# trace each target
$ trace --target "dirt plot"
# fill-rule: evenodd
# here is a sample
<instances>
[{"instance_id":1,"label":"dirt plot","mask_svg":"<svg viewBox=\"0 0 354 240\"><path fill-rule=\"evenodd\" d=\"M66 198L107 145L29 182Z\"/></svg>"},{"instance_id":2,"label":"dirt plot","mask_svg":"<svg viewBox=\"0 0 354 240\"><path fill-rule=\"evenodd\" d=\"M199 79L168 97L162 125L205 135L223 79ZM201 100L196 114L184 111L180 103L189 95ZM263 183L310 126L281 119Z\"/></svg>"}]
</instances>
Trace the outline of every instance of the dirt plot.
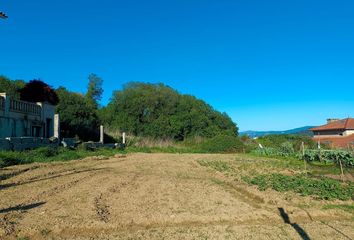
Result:
<instances>
[{"instance_id":1,"label":"dirt plot","mask_svg":"<svg viewBox=\"0 0 354 240\"><path fill-rule=\"evenodd\" d=\"M242 175L262 166L264 171L281 171L270 164L263 164L261 159L250 159L242 155L180 154L130 154L125 157L101 158L88 158L83 160L46 164L35 164L11 167L0 170L0 239L354 239L354 223L352 213L337 209L324 210L323 206L329 202L315 200L309 197L301 197L292 193L280 193L269 190L261 192L254 187L246 185L241 179ZM235 171L231 174L225 174L199 164L200 161L213 161L213 160L229 162ZM332 204L342 203L331 201Z\"/></svg>"}]
</instances>

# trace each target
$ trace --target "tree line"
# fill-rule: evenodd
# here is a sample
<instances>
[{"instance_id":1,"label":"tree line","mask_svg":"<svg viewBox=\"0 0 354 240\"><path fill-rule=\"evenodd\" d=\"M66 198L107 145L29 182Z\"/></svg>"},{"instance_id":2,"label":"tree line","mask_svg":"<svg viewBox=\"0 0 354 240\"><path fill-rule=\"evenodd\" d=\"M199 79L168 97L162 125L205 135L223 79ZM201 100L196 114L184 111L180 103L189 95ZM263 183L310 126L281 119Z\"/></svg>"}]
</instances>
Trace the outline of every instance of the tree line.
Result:
<instances>
[{"instance_id":1,"label":"tree line","mask_svg":"<svg viewBox=\"0 0 354 240\"><path fill-rule=\"evenodd\" d=\"M134 82L125 84L121 90L114 91L109 103L105 107L99 104L103 91L103 80L95 74L89 74L86 93L75 93L64 87L54 89L47 84L40 80L34 80L27 82L20 80L12 80L0 75L0 92L5 92L11 97L33 102L46 101L56 105L56 111L60 114L61 124L61 134L64 138L77 136L83 140L98 140L98 128L101 123L108 129L115 131L126 132L136 136L173 139L180 141L193 137L209 138L218 135L238 136L238 127L226 113L221 113L205 102L191 95L181 94L172 88L161 83L157 84Z\"/></svg>"}]
</instances>

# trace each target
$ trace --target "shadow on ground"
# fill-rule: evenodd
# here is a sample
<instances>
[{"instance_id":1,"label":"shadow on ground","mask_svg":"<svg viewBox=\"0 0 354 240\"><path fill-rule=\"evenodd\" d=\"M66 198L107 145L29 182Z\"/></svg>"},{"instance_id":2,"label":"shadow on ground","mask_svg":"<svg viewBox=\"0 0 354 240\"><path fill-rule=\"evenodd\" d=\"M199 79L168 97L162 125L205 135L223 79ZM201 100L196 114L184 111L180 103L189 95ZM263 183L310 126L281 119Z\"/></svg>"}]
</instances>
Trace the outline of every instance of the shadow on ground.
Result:
<instances>
[{"instance_id":1,"label":"shadow on ground","mask_svg":"<svg viewBox=\"0 0 354 240\"><path fill-rule=\"evenodd\" d=\"M23 204L12 207L1 209L0 208L0 213L8 213L14 211L25 211L41 206L45 204L47 202L37 202L39 203L34 203L26 205L23 205Z\"/></svg>"},{"instance_id":2,"label":"shadow on ground","mask_svg":"<svg viewBox=\"0 0 354 240\"><path fill-rule=\"evenodd\" d=\"M300 227L297 223L291 223L290 219L288 215L285 211L284 208L278 208L280 214L284 222L284 223L288 224L294 228L294 229L300 236L303 240L311 240L311 239L304 229Z\"/></svg>"},{"instance_id":3,"label":"shadow on ground","mask_svg":"<svg viewBox=\"0 0 354 240\"><path fill-rule=\"evenodd\" d=\"M24 182L12 183L4 184L0 184L0 190L5 189L11 187L23 185L32 183L46 180L58 178L81 173L88 172L104 170L107 168L101 168L99 169L90 169L78 171L72 172L65 174L54 175L54 176L44 178L36 179L29 180Z\"/></svg>"}]
</instances>

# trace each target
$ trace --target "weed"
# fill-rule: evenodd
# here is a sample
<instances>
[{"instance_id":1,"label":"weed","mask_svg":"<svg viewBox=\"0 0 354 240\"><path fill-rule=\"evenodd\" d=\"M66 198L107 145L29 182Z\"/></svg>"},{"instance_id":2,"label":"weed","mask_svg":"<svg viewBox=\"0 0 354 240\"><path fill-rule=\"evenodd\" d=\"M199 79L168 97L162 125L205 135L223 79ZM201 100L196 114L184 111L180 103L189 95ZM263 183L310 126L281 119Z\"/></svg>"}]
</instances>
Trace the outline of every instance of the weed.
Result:
<instances>
[{"instance_id":1,"label":"weed","mask_svg":"<svg viewBox=\"0 0 354 240\"><path fill-rule=\"evenodd\" d=\"M224 186L225 184L225 182L221 180L213 178L211 180L214 184Z\"/></svg>"},{"instance_id":2,"label":"weed","mask_svg":"<svg viewBox=\"0 0 354 240\"><path fill-rule=\"evenodd\" d=\"M14 165L31 163L36 162L42 162L65 161L77 159L80 159L91 156L96 156L100 155L105 156L112 156L118 153L123 152L115 149L111 149L101 148L94 151L87 151L82 149L72 150L60 147L59 148L43 147L45 148L40 148L33 150L29 150L20 152L4 151L0 151L0 167L4 167Z\"/></svg>"},{"instance_id":3,"label":"weed","mask_svg":"<svg viewBox=\"0 0 354 240\"><path fill-rule=\"evenodd\" d=\"M30 238L28 237L18 237L15 239L20 240L30 240Z\"/></svg>"},{"instance_id":4,"label":"weed","mask_svg":"<svg viewBox=\"0 0 354 240\"><path fill-rule=\"evenodd\" d=\"M346 211L347 211L354 214L354 204L349 205L347 204L340 204L336 205L332 204L328 204L328 205L323 206L323 209L340 209Z\"/></svg>"},{"instance_id":5,"label":"weed","mask_svg":"<svg viewBox=\"0 0 354 240\"><path fill-rule=\"evenodd\" d=\"M232 168L228 163L221 161L212 161L202 160L198 160L198 163L202 166L206 167L210 167L220 172L229 172L233 169Z\"/></svg>"}]
</instances>

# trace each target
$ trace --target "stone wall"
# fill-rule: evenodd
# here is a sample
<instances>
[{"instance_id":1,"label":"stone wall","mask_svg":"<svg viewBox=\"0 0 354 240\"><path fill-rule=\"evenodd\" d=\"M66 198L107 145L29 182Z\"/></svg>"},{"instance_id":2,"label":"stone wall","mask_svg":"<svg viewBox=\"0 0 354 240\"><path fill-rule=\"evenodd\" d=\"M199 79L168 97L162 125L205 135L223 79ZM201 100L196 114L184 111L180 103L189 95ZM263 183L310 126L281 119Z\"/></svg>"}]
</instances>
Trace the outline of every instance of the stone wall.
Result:
<instances>
[{"instance_id":1,"label":"stone wall","mask_svg":"<svg viewBox=\"0 0 354 240\"><path fill-rule=\"evenodd\" d=\"M10 150L15 151L21 151L30 149L34 149L39 147L50 146L58 146L58 141L54 143L50 142L49 139L45 138L24 137L15 138L17 137L12 137L10 138L0 138L0 151L6 151Z\"/></svg>"}]
</instances>

